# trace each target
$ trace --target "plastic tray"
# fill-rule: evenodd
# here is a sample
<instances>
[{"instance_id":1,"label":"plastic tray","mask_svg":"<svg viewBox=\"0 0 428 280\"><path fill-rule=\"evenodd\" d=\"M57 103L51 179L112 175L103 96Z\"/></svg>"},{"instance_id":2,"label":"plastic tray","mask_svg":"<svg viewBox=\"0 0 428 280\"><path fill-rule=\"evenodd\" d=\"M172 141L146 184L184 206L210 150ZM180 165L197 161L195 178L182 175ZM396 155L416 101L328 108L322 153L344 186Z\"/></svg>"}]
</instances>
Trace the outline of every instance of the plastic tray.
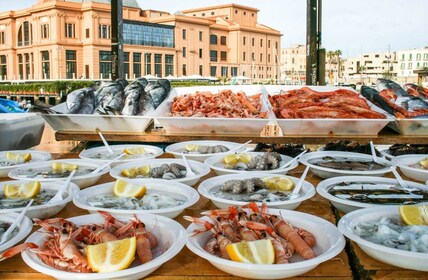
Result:
<instances>
[{"instance_id":1,"label":"plastic tray","mask_svg":"<svg viewBox=\"0 0 428 280\"><path fill-rule=\"evenodd\" d=\"M394 118L383 110L366 100L372 110L385 114L388 117L384 119L277 119L278 124L282 130L284 135L307 135L322 136L345 135L376 135L390 122L394 120ZM270 96L279 94L281 90L286 91L301 88L305 86L286 86L268 85L264 88ZM354 91L352 88L346 87L318 86L307 86L310 88L322 92L336 90L342 88Z\"/></svg>"},{"instance_id":2,"label":"plastic tray","mask_svg":"<svg viewBox=\"0 0 428 280\"><path fill-rule=\"evenodd\" d=\"M424 119L397 119L393 122L392 122L388 125L394 130L403 135L428 135L428 118Z\"/></svg>"},{"instance_id":3,"label":"plastic tray","mask_svg":"<svg viewBox=\"0 0 428 280\"><path fill-rule=\"evenodd\" d=\"M45 123L42 117L38 116L34 113L2 113L0 116L0 151L11 150L22 150L39 145L43 134Z\"/></svg>"},{"instance_id":4,"label":"plastic tray","mask_svg":"<svg viewBox=\"0 0 428 280\"><path fill-rule=\"evenodd\" d=\"M267 112L269 108L266 92L262 86L254 85L242 86L208 86L192 87L174 88L171 93L168 99L160 105L157 111L153 113L153 117L163 126L167 134L195 134L199 135L204 134L220 134L243 135L259 135L262 130L268 123L270 119L244 118L218 118L196 117L170 117L170 110L174 97L194 93L198 91L210 91L213 93L217 93L225 89L230 89L235 93L241 90L249 96L261 93L262 105L262 112Z\"/></svg>"}]
</instances>

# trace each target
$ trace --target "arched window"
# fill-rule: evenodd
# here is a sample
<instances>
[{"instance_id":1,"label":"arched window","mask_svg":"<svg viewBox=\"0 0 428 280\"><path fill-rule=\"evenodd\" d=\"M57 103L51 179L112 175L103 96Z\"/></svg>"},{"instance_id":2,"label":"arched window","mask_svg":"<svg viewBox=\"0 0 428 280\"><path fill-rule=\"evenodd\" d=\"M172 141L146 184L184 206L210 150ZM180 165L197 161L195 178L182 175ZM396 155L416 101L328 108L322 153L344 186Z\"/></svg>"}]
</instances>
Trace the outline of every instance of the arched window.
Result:
<instances>
[{"instance_id":1,"label":"arched window","mask_svg":"<svg viewBox=\"0 0 428 280\"><path fill-rule=\"evenodd\" d=\"M27 21L26 21L22 23L18 31L18 46L28 46L32 44L32 37L33 39L32 32L32 25Z\"/></svg>"}]
</instances>

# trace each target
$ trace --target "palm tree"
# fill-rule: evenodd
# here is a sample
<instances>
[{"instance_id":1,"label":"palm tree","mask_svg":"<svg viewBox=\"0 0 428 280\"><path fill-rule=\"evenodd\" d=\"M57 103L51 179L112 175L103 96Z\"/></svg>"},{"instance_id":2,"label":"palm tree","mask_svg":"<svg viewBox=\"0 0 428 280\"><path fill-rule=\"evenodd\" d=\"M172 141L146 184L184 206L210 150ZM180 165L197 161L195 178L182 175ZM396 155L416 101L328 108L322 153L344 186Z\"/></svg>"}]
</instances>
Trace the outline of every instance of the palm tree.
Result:
<instances>
[{"instance_id":1,"label":"palm tree","mask_svg":"<svg viewBox=\"0 0 428 280\"><path fill-rule=\"evenodd\" d=\"M340 56L342 55L342 51L341 50L337 50L335 51L334 52L334 53L337 59L338 67L338 79L340 78L340 74L341 60Z\"/></svg>"},{"instance_id":2,"label":"palm tree","mask_svg":"<svg viewBox=\"0 0 428 280\"><path fill-rule=\"evenodd\" d=\"M331 62L332 64L332 59L335 54L333 51L328 51L327 54L329 66L329 76L328 74L329 79L329 83L331 83L332 77L332 69Z\"/></svg>"},{"instance_id":3,"label":"palm tree","mask_svg":"<svg viewBox=\"0 0 428 280\"><path fill-rule=\"evenodd\" d=\"M367 68L363 65L360 65L358 69L358 70L360 74L361 85L362 83L363 85L363 71L367 70L365 69Z\"/></svg>"}]
</instances>

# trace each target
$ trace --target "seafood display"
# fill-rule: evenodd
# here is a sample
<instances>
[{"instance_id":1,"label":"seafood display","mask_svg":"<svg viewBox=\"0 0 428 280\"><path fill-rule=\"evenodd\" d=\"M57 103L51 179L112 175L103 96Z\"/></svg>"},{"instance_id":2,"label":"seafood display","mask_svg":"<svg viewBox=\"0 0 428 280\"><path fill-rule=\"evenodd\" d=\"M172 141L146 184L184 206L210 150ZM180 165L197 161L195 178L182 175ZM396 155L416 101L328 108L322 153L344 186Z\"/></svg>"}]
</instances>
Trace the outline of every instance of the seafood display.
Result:
<instances>
[{"instance_id":1,"label":"seafood display","mask_svg":"<svg viewBox=\"0 0 428 280\"><path fill-rule=\"evenodd\" d=\"M302 145L298 144L297 145L293 144L273 144L257 143L257 144L254 150L256 152L274 152L292 157L295 157L305 150L310 151L309 149L304 149L306 148Z\"/></svg>"},{"instance_id":2,"label":"seafood display","mask_svg":"<svg viewBox=\"0 0 428 280\"><path fill-rule=\"evenodd\" d=\"M235 93L230 90L223 90L217 94L208 91L204 92L198 92L175 97L172 102L171 111L171 115L175 117L206 117L215 118L219 117L228 118L267 118L268 112L261 112L262 103L261 100L261 94L252 95L248 96L242 91Z\"/></svg>"},{"instance_id":3,"label":"seafood display","mask_svg":"<svg viewBox=\"0 0 428 280\"><path fill-rule=\"evenodd\" d=\"M230 151L228 150L230 149L223 145L195 145L188 144L185 148L184 153L191 154L203 154L222 153Z\"/></svg>"},{"instance_id":4,"label":"seafood display","mask_svg":"<svg viewBox=\"0 0 428 280\"><path fill-rule=\"evenodd\" d=\"M261 155L252 156L251 154L232 154L225 156L224 161L225 165L224 167L228 169L243 170L252 171L252 170L256 171L265 170L271 170L276 169L280 167L280 163L282 160L281 156L277 153L273 152L268 152Z\"/></svg>"},{"instance_id":5,"label":"seafood display","mask_svg":"<svg viewBox=\"0 0 428 280\"><path fill-rule=\"evenodd\" d=\"M387 117L383 114L372 110L365 99L361 98L358 94L353 91L344 89L339 89L334 91L326 92L316 91L307 87L303 88L284 92L283 91L276 95L270 95L269 99L273 107L273 110L277 118L294 119L312 119L316 118L347 119L363 118L364 119L383 119Z\"/></svg>"},{"instance_id":6,"label":"seafood display","mask_svg":"<svg viewBox=\"0 0 428 280\"><path fill-rule=\"evenodd\" d=\"M157 167L152 168L148 165L140 167L136 167L122 170L121 174L126 177L131 178L152 178L165 179L169 180L178 179L186 177L187 172L186 167L180 164L176 163L169 164L163 164Z\"/></svg>"},{"instance_id":7,"label":"seafood display","mask_svg":"<svg viewBox=\"0 0 428 280\"><path fill-rule=\"evenodd\" d=\"M370 144L363 145L358 143L354 141L344 140L339 140L341 141L331 142L327 144L323 147L322 148L323 151L340 151L353 152L367 154L371 155L371 149ZM382 156L382 155L375 147L375 149L377 156Z\"/></svg>"},{"instance_id":8,"label":"seafood display","mask_svg":"<svg viewBox=\"0 0 428 280\"><path fill-rule=\"evenodd\" d=\"M399 156L409 154L428 154L428 145L424 145L420 144L421 145L413 144L395 144L388 148L387 153L393 156Z\"/></svg>"},{"instance_id":9,"label":"seafood display","mask_svg":"<svg viewBox=\"0 0 428 280\"><path fill-rule=\"evenodd\" d=\"M245 208L232 207L222 210L213 210L201 213L207 215L208 220L195 217L184 216L185 219L201 226L192 233L195 235L204 232L211 232L211 236L205 244L204 249L208 252L216 256L226 259L231 259L225 247L231 244L243 241L253 241L263 239L271 240L274 248L275 260L275 264L285 264L290 262L290 258L297 252L303 259L311 259L315 257L315 253L312 249L317 243L313 234L301 228L294 227L281 217L276 215L268 214L266 204L262 205L261 210L254 202L250 202Z\"/></svg>"},{"instance_id":10,"label":"seafood display","mask_svg":"<svg viewBox=\"0 0 428 280\"><path fill-rule=\"evenodd\" d=\"M46 204L53 197L54 197L57 192L57 190L53 189L42 189L36 196L29 198L12 198L6 197L2 194L0 194L0 209L5 209L22 208L26 206L31 199L35 200L32 202L32 206L36 206Z\"/></svg>"},{"instance_id":11,"label":"seafood display","mask_svg":"<svg viewBox=\"0 0 428 280\"><path fill-rule=\"evenodd\" d=\"M417 86L408 84L406 87L407 91L395 82L385 79L377 79L376 86L377 84L377 90L363 85L361 89L361 94L369 100L397 118L410 118L423 117L428 115L428 100L425 94L427 90Z\"/></svg>"},{"instance_id":12,"label":"seafood display","mask_svg":"<svg viewBox=\"0 0 428 280\"><path fill-rule=\"evenodd\" d=\"M0 222L0 239L2 238L3 234L7 231L11 224L10 223ZM15 227L15 229L11 232L6 241L11 239L16 235L17 235L19 231L19 227Z\"/></svg>"},{"instance_id":13,"label":"seafood display","mask_svg":"<svg viewBox=\"0 0 428 280\"><path fill-rule=\"evenodd\" d=\"M424 253L428 253L428 226L420 225L404 225L399 218L382 217L380 220L366 222L356 225L353 230L355 234L364 239L373 243L397 249L408 251Z\"/></svg>"},{"instance_id":14,"label":"seafood display","mask_svg":"<svg viewBox=\"0 0 428 280\"><path fill-rule=\"evenodd\" d=\"M349 158L336 158L327 156L325 157L312 159L308 160L308 163L317 166L339 170L356 171L367 171L385 169L386 165L381 163L377 163L372 160L368 160Z\"/></svg>"},{"instance_id":15,"label":"seafood display","mask_svg":"<svg viewBox=\"0 0 428 280\"><path fill-rule=\"evenodd\" d=\"M162 209L174 207L182 205L186 202L186 198L178 194L174 194L174 198L171 194L158 192L159 193L149 193L145 194L142 198L128 197L118 197L112 194L106 194L90 197L87 199L87 203L92 207L105 208L115 209L130 210L147 210Z\"/></svg>"}]
</instances>

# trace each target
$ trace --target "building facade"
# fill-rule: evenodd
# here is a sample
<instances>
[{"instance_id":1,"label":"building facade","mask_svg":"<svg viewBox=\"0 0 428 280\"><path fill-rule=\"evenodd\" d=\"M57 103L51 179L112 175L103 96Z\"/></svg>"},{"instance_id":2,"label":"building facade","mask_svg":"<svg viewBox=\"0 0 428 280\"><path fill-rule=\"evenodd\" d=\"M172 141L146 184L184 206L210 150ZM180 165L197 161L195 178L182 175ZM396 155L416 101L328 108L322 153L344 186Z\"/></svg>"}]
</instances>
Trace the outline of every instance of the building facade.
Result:
<instances>
[{"instance_id":1,"label":"building facade","mask_svg":"<svg viewBox=\"0 0 428 280\"><path fill-rule=\"evenodd\" d=\"M226 77L242 75L258 80L277 79L279 75L280 32L257 22L258 9L232 4L181 11L173 15L167 12L141 9L135 0L123 0L123 18L124 60L125 74L128 79L148 75L154 75L159 77L199 75L203 76ZM21 80L66 79L85 78L90 79L111 78L111 39L110 0L38 0L33 6L23 10L0 13L0 80Z\"/></svg>"},{"instance_id":2,"label":"building facade","mask_svg":"<svg viewBox=\"0 0 428 280\"><path fill-rule=\"evenodd\" d=\"M395 66L394 70L397 74L397 78L400 82L405 83L416 83L418 75L413 71L417 70L428 69L428 46L420 49L405 50L403 51L397 51L396 54L397 63L393 66ZM423 81L428 83L428 80Z\"/></svg>"},{"instance_id":3,"label":"building facade","mask_svg":"<svg viewBox=\"0 0 428 280\"><path fill-rule=\"evenodd\" d=\"M288 48L281 48L280 63L281 82L288 84L305 84L306 78L306 46L298 44L299 45L294 45Z\"/></svg>"}]
</instances>

